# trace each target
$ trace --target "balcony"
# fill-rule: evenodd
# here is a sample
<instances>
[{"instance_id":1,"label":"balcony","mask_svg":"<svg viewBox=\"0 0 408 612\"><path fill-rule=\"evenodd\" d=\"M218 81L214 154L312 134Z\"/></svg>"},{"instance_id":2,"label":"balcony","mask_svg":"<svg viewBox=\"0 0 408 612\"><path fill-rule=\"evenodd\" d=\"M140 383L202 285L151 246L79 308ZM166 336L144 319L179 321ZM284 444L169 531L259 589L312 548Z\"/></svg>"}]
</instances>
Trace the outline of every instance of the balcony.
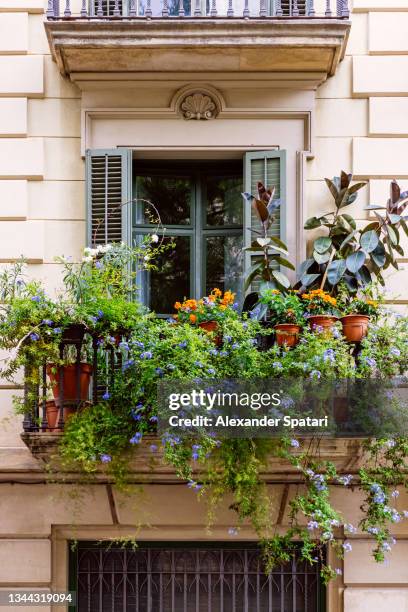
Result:
<instances>
[{"instance_id":1,"label":"balcony","mask_svg":"<svg viewBox=\"0 0 408 612\"><path fill-rule=\"evenodd\" d=\"M98 73L106 79L113 73L224 72L243 74L273 72L304 73L322 73L322 80L333 74L344 55L350 28L348 0L325 0L323 11L315 9L315 0L276 0L271 4L266 0L92 0L90 4L83 0L76 14L71 8L71 0L49 0L45 26L52 54L62 74L73 77L78 73Z\"/></svg>"}]
</instances>

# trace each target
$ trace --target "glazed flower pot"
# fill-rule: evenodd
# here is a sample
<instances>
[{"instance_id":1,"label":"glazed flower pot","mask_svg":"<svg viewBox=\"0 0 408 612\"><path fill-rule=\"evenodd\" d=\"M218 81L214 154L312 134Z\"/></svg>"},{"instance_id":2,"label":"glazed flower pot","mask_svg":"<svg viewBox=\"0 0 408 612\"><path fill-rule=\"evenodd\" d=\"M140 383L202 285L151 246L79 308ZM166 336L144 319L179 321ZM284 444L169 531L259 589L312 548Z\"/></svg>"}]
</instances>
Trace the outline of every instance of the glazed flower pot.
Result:
<instances>
[{"instance_id":1,"label":"glazed flower pot","mask_svg":"<svg viewBox=\"0 0 408 612\"><path fill-rule=\"evenodd\" d=\"M308 318L309 325L312 330L320 329L325 330L332 330L334 324L338 321L337 317L329 315L313 315Z\"/></svg>"},{"instance_id":2,"label":"glazed flower pot","mask_svg":"<svg viewBox=\"0 0 408 612\"><path fill-rule=\"evenodd\" d=\"M340 319L343 327L343 334L347 341L354 343L361 342L363 338L367 335L368 325L370 318L366 315L354 314L344 316Z\"/></svg>"},{"instance_id":3,"label":"glazed flower pot","mask_svg":"<svg viewBox=\"0 0 408 612\"><path fill-rule=\"evenodd\" d=\"M292 347L296 346L299 340L300 326L293 324L279 324L274 327L276 335L276 343L280 346L286 345L288 347Z\"/></svg>"},{"instance_id":4,"label":"glazed flower pot","mask_svg":"<svg viewBox=\"0 0 408 612\"><path fill-rule=\"evenodd\" d=\"M46 415L48 427L47 430L49 432L60 432L61 430L59 427L60 414L60 410L53 399L46 402ZM71 416L76 412L75 408L71 406L66 406L64 409L64 423L66 423Z\"/></svg>"},{"instance_id":5,"label":"glazed flower pot","mask_svg":"<svg viewBox=\"0 0 408 612\"><path fill-rule=\"evenodd\" d=\"M267 335L259 334L256 335L257 345L258 350L262 351L266 351L270 349L273 345L274 341L274 335L271 333ZM260 325L265 329L272 329L272 324L268 321L260 321Z\"/></svg>"},{"instance_id":6,"label":"glazed flower pot","mask_svg":"<svg viewBox=\"0 0 408 612\"><path fill-rule=\"evenodd\" d=\"M72 364L59 367L52 364L47 365L47 374L51 382L51 386L55 401L58 405L60 398L60 390L61 374L63 371L63 378L64 402L72 402L80 400L84 401L88 399L88 393L92 372L92 366L87 363L79 363L79 373L76 364ZM79 398L78 395L78 373L80 378L79 385Z\"/></svg>"},{"instance_id":7,"label":"glazed flower pot","mask_svg":"<svg viewBox=\"0 0 408 612\"><path fill-rule=\"evenodd\" d=\"M199 327L209 333L211 333L215 334L219 330L219 326L217 321L206 321L198 324L198 328ZM214 338L214 342L217 346L221 346L222 339L220 335L215 335Z\"/></svg>"}]
</instances>

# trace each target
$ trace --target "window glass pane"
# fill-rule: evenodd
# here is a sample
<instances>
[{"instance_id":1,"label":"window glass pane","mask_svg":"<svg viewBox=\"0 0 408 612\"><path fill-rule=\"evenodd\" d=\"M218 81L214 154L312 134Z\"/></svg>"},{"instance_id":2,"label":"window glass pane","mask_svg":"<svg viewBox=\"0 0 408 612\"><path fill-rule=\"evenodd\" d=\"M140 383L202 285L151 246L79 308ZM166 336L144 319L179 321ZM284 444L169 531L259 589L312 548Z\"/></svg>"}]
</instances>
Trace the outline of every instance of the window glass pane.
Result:
<instances>
[{"instance_id":1,"label":"window glass pane","mask_svg":"<svg viewBox=\"0 0 408 612\"><path fill-rule=\"evenodd\" d=\"M152 310L158 314L169 314L174 313L174 303L181 300L185 297L189 297L191 293L190 284L190 264L191 256L190 252L191 236L177 236L172 238L168 237L164 239L164 242L175 241L175 247L171 248L155 259L155 264L158 270L144 271L141 276L141 287L144 303Z\"/></svg>"},{"instance_id":2,"label":"window glass pane","mask_svg":"<svg viewBox=\"0 0 408 612\"><path fill-rule=\"evenodd\" d=\"M137 176L136 181L136 196L138 201L136 203L136 224L146 224L155 223L154 210L151 206L140 201L141 199L149 201L157 208L161 220L164 225L187 225L191 224L192 181L188 178L173 176L158 176L153 174L146 176Z\"/></svg>"},{"instance_id":3,"label":"window glass pane","mask_svg":"<svg viewBox=\"0 0 408 612\"><path fill-rule=\"evenodd\" d=\"M211 226L236 225L242 225L243 221L243 201L241 193L243 191L242 178L237 176L233 177L229 176L219 177L209 176L206 182L206 195L205 199L206 213L206 225Z\"/></svg>"},{"instance_id":4,"label":"window glass pane","mask_svg":"<svg viewBox=\"0 0 408 612\"><path fill-rule=\"evenodd\" d=\"M208 295L213 288L218 287L221 291L230 290L237 294L236 299L241 304L243 289L243 260L242 245L243 241L241 235L225 236L206 236L205 241L206 283L205 292Z\"/></svg>"}]
</instances>

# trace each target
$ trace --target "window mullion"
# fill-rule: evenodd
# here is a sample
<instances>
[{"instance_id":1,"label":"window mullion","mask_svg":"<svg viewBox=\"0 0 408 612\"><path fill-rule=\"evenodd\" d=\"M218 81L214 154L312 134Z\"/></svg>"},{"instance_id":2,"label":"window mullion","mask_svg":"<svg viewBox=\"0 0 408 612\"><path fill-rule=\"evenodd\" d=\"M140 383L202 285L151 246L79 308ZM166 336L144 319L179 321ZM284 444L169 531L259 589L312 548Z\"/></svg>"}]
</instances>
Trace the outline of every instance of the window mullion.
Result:
<instances>
[{"instance_id":1,"label":"window mullion","mask_svg":"<svg viewBox=\"0 0 408 612\"><path fill-rule=\"evenodd\" d=\"M203 200L202 177L201 173L198 172L195 176L195 188L194 223L195 227L194 242L194 255L192 267L194 297L198 300L204 292L203 289L204 271L203 260L203 208L202 204Z\"/></svg>"}]
</instances>

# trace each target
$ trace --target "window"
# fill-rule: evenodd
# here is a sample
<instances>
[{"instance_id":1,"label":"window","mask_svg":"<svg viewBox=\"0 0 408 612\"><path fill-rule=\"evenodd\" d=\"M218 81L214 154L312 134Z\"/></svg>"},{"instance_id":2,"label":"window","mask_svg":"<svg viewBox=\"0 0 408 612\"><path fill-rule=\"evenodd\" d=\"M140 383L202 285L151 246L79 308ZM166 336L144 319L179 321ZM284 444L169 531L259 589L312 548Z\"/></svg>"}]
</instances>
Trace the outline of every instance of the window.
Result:
<instances>
[{"instance_id":1,"label":"window","mask_svg":"<svg viewBox=\"0 0 408 612\"><path fill-rule=\"evenodd\" d=\"M242 292L243 256L243 203L241 194L243 190L242 164L204 164L190 165L186 162L179 164L159 164L147 166L136 162L134 169L135 182L133 191L136 201L133 208L132 235L135 244L144 234L153 232L154 226L151 221L152 209L140 200L150 201L158 208L161 220L166 230L166 240L173 240L176 244L174 251L165 252L158 262L158 271L144 272L140 277L138 284L142 289L142 300L154 311L160 313L172 313L174 302L185 297L200 297L218 286L221 290L230 289L235 292L240 300Z\"/></svg>"},{"instance_id":2,"label":"window","mask_svg":"<svg viewBox=\"0 0 408 612\"><path fill-rule=\"evenodd\" d=\"M240 192L245 191L256 194L258 180L276 188L275 197L282 200L281 208L270 231L286 242L287 215L285 183L286 169L286 156L284 151L265 151L246 153L242 161L226 162L149 162L132 159L132 151L124 149L86 151L88 244L123 241L135 245L144 235L153 233L155 225L151 217L152 209L141 200L148 200L158 208L162 222L166 230L166 239L175 241L175 249L164 254L158 264L158 270L138 274L138 285L143 301L155 312L163 315L172 313L174 302L186 296L200 298L216 286L223 290L229 289L235 292L239 303L243 301L243 279L259 252L243 253L242 247L250 245L253 238L251 227L258 222L249 203L245 204Z\"/></svg>"},{"instance_id":3,"label":"window","mask_svg":"<svg viewBox=\"0 0 408 612\"><path fill-rule=\"evenodd\" d=\"M140 544L137 549L128 549L110 544L98 544L80 542L75 551L71 553L71 589L77 591L77 608L71 608L71 612L319 612L324 607L324 596L319 575L319 564L310 565L295 558L289 563L278 567L269 575L265 574L258 547L246 544L234 546L220 543L195 545L181 544Z\"/></svg>"}]
</instances>

